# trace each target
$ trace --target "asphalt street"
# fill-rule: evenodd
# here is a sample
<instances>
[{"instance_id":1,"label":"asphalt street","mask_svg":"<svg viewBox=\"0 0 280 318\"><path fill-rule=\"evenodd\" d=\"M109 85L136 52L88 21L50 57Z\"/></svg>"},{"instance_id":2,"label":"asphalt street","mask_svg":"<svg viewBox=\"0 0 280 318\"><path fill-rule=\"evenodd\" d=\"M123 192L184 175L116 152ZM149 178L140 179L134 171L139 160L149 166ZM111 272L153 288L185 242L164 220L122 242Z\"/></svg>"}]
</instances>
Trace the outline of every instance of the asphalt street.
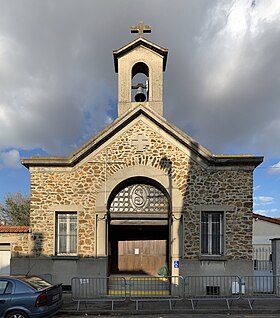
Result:
<instances>
[{"instance_id":1,"label":"asphalt street","mask_svg":"<svg viewBox=\"0 0 280 318\"><path fill-rule=\"evenodd\" d=\"M279 299L266 299L254 301L252 311L245 300L240 299L230 303L230 309L228 308L226 303L224 300L218 301L201 301L196 304L195 310L192 310L191 304L188 302L178 302L173 304L173 309L170 310L167 302L142 302L139 305L139 311L136 310L135 303L130 301L115 303L114 310L112 311L110 302L97 302L81 303L79 312L77 309L77 303L72 300L71 294L65 292L64 296L64 304L61 312L52 317L55 318L59 318L74 317L79 318L84 317L92 317L107 318L111 317L134 318L200 318L204 317L215 318L254 318L280 318L280 306Z\"/></svg>"},{"instance_id":2,"label":"asphalt street","mask_svg":"<svg viewBox=\"0 0 280 318\"><path fill-rule=\"evenodd\" d=\"M98 318L110 318L114 317L125 318L175 318L206 318L204 317L211 318L225 318L223 317L232 318L279 318L280 316L278 315L253 314L248 314L244 315L244 314L239 315L223 314L209 314L211 315L203 314L164 314L162 315L158 314L146 315L148 314L136 315L127 315L115 314L117 313L110 315L90 315L85 313L85 314L78 315L60 314L53 316L53 318L64 318L68 317L83 318L87 317Z\"/></svg>"}]
</instances>

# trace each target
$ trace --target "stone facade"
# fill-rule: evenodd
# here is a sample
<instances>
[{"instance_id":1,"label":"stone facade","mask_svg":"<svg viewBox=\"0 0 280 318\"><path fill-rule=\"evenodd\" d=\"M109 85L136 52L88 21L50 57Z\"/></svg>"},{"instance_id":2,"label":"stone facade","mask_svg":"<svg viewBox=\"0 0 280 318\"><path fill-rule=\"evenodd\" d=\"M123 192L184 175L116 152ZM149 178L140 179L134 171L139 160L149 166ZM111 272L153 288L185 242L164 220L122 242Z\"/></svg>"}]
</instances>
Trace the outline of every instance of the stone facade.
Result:
<instances>
[{"instance_id":1,"label":"stone facade","mask_svg":"<svg viewBox=\"0 0 280 318\"><path fill-rule=\"evenodd\" d=\"M32 232L37 234L37 248L36 255L54 256L55 216L56 207L66 208L74 211L79 210L79 244L78 253L80 257L93 257L95 253L95 208L96 196L105 180L105 166L107 178L126 168L140 165L153 167L165 174L171 174L171 181L180 191L183 198L183 204L181 212L184 216L184 224L185 234L183 250L185 259L197 259L200 255L200 213L196 207L204 205L223 205L230 206L230 210L226 212L225 222L226 226L226 257L232 259L252 259L252 168L228 167L214 170L204 167L197 158L192 158L178 143L175 138L166 139L153 127L140 119L128 129L120 134L103 149L89 156L76 166L72 168L36 167L31 170L31 224ZM135 148L131 143L131 139L140 132L145 135L149 142L142 152L136 152ZM170 166L165 163L162 159L167 159ZM106 155L108 164L106 168Z\"/></svg>"},{"instance_id":2,"label":"stone facade","mask_svg":"<svg viewBox=\"0 0 280 318\"><path fill-rule=\"evenodd\" d=\"M144 39L137 39L134 43L129 45L135 46L135 43L139 42L138 46L134 47L130 52L130 54L122 54L126 49L126 47L120 49L114 52L115 64L115 68L119 75L118 78L118 115L121 116L138 103L132 101L132 93L131 89L132 81L131 71L134 65L135 65L140 61L146 65L149 70L148 79L149 77L149 100L141 104L154 110L162 116L163 114L163 101L162 97L163 93L163 72L165 69L167 50L158 46L154 45L154 50L147 49L149 46L149 42Z\"/></svg>"},{"instance_id":3,"label":"stone facade","mask_svg":"<svg viewBox=\"0 0 280 318\"><path fill-rule=\"evenodd\" d=\"M31 243L31 235L29 231L29 227L21 226L0 226L0 244L9 244L10 246L11 256L14 257L30 257L32 248Z\"/></svg>"},{"instance_id":4,"label":"stone facade","mask_svg":"<svg viewBox=\"0 0 280 318\"><path fill-rule=\"evenodd\" d=\"M240 275L250 275L252 271L252 227L253 169L262 162L263 158L250 155L214 155L163 118L163 102L162 98L163 80L168 50L140 37L114 53L115 68L119 78L118 118L111 124L73 153L66 157L32 157L21 161L31 172L31 213L30 218L33 243L31 258L38 263L37 270L50 271L57 280L69 284L71 277L81 275L93 276L110 274L111 263L113 255L109 245L119 235L118 231L124 231L127 236L129 223L135 232L144 225L148 239L153 239L154 232L160 230L167 245L166 261L172 275L235 274L238 266ZM167 198L169 208L161 217L152 213L148 218L141 212L114 219L110 212L110 204L118 192L126 185L138 185L142 182L154 187ZM56 252L57 242L56 215L61 212L77 212L77 254L61 255ZM220 216L219 243L224 247L217 253L202 253L202 215L215 213ZM148 79L146 86L149 90L148 102L131 102L132 80L136 73L145 74ZM14 269L24 270L22 263L14 261ZM138 234L137 240L146 240ZM130 229L131 238L135 235ZM132 198L126 198L131 203Z\"/></svg>"}]
</instances>

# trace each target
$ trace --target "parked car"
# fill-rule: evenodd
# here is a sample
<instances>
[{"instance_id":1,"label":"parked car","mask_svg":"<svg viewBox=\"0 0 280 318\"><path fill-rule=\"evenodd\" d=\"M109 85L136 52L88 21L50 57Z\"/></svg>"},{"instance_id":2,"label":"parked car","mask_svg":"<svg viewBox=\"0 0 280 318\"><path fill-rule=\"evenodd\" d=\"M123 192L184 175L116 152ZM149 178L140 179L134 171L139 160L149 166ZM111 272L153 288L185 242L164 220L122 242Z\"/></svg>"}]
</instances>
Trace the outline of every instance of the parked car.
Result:
<instances>
[{"instance_id":1,"label":"parked car","mask_svg":"<svg viewBox=\"0 0 280 318\"><path fill-rule=\"evenodd\" d=\"M39 277L35 276L17 276L8 275L4 276L0 276L0 318L29 318L33 317L44 318L50 317L59 311L62 306L62 288L61 284L57 285L54 285Z\"/></svg>"}]
</instances>

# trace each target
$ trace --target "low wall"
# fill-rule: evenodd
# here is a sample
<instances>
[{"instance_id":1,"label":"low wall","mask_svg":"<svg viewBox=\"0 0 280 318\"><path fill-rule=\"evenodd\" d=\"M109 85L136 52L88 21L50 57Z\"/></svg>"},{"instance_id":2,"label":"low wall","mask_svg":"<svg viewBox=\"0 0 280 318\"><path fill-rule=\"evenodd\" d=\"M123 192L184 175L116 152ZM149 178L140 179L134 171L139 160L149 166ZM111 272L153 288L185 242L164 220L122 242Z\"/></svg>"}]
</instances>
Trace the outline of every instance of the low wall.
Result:
<instances>
[{"instance_id":1,"label":"low wall","mask_svg":"<svg viewBox=\"0 0 280 318\"><path fill-rule=\"evenodd\" d=\"M200 276L215 275L228 275L230 276L234 275L243 276L248 276L253 275L253 260L186 260L182 259L180 262L180 276L196 275Z\"/></svg>"},{"instance_id":2,"label":"low wall","mask_svg":"<svg viewBox=\"0 0 280 318\"><path fill-rule=\"evenodd\" d=\"M65 285L71 285L71 279L74 277L80 276L84 277L89 276L107 276L107 258L89 258L69 257L61 258L63 257L43 258L15 258L17 257L11 259L11 274L41 274L51 274L53 283L61 283Z\"/></svg>"}]
</instances>

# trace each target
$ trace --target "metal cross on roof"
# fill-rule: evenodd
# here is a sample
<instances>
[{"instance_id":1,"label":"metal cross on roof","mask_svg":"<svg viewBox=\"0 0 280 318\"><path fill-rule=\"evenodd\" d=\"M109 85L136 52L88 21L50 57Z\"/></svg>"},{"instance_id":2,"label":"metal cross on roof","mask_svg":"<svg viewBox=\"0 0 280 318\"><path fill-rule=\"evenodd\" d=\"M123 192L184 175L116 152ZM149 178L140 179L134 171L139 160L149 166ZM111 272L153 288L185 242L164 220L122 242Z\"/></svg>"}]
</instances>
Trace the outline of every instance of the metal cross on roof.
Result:
<instances>
[{"instance_id":1,"label":"metal cross on roof","mask_svg":"<svg viewBox=\"0 0 280 318\"><path fill-rule=\"evenodd\" d=\"M144 33L151 33L151 27L147 25L143 24L145 23L141 21L142 22L139 22L137 26L134 26L130 27L131 33L138 33L139 38L144 36Z\"/></svg>"}]
</instances>

